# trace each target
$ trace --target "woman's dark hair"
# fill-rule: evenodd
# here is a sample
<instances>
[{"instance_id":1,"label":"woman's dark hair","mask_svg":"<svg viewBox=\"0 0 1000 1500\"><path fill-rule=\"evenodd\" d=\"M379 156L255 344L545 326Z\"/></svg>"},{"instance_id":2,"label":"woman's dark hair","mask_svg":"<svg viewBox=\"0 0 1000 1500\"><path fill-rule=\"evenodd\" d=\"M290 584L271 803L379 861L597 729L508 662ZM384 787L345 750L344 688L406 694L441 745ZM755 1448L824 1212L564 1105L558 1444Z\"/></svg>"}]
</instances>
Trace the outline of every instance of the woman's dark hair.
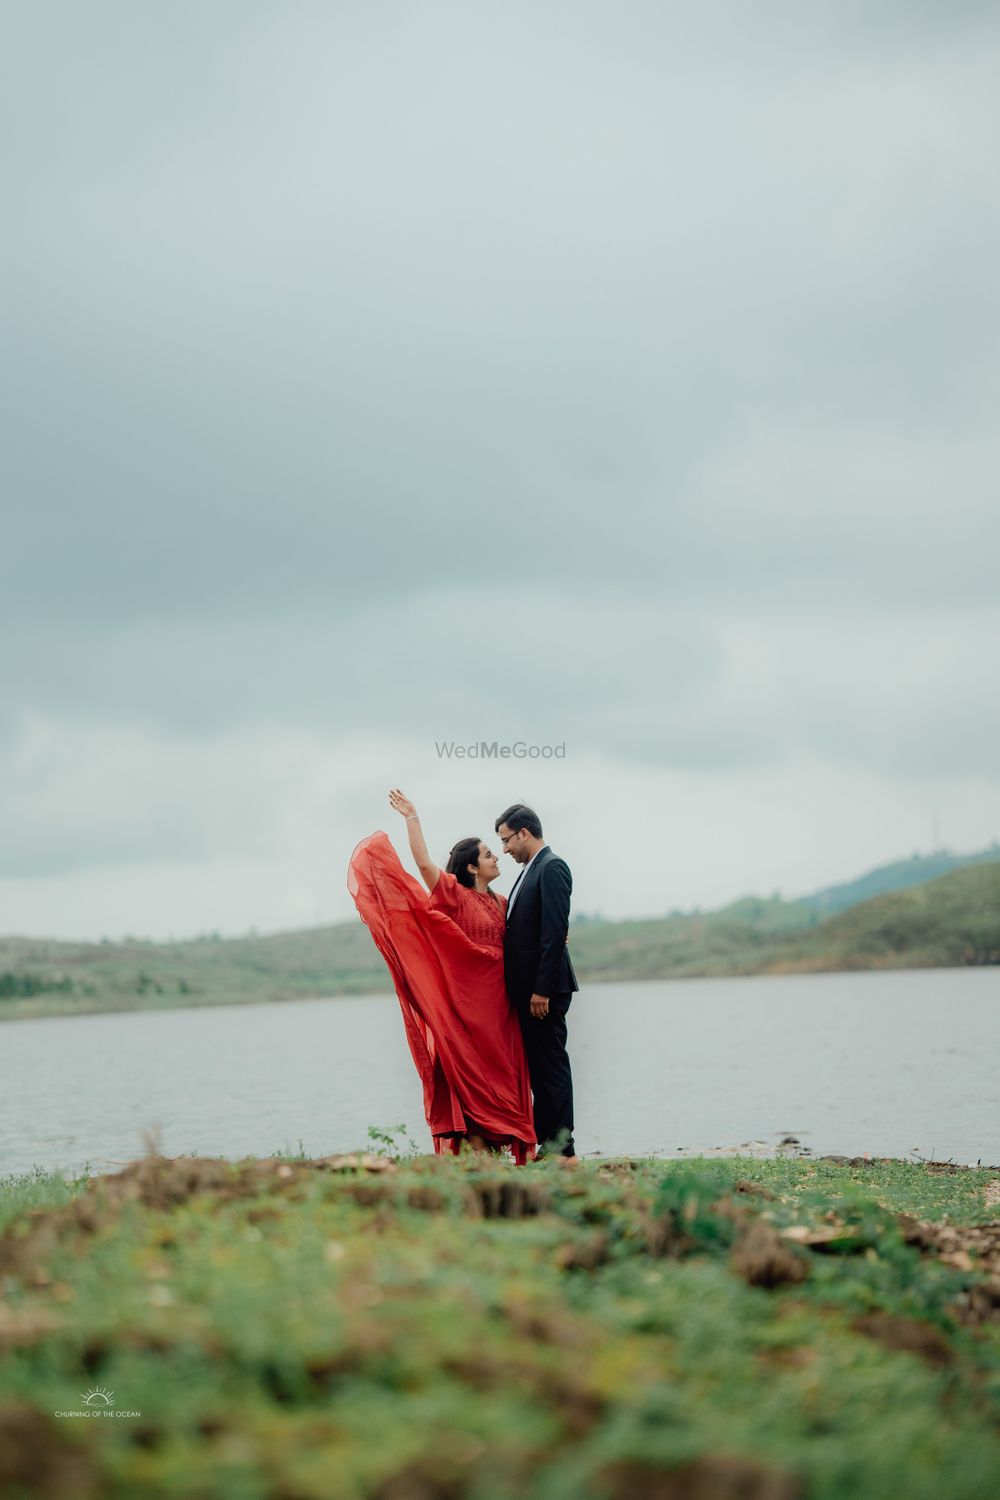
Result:
<instances>
[{"instance_id":1,"label":"woman's dark hair","mask_svg":"<svg viewBox=\"0 0 1000 1500\"><path fill-rule=\"evenodd\" d=\"M460 884L468 888L473 888L476 882L467 867L471 864L478 867L481 841L478 837L468 837L457 842L450 852L446 870L455 876Z\"/></svg>"},{"instance_id":2,"label":"woman's dark hair","mask_svg":"<svg viewBox=\"0 0 1000 1500\"><path fill-rule=\"evenodd\" d=\"M522 803L512 805L497 818L494 831L499 832L501 825L506 824L513 834L525 828L535 838L542 838L542 826L539 818L533 809Z\"/></svg>"}]
</instances>

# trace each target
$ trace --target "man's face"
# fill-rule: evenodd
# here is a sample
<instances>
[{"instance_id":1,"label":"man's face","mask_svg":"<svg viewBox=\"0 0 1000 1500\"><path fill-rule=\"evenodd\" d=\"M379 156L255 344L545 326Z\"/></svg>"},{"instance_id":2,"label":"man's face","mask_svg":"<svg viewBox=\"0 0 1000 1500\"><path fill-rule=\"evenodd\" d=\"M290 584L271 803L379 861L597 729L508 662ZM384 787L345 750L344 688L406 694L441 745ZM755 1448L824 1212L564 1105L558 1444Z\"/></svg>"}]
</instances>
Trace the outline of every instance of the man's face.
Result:
<instances>
[{"instance_id":1,"label":"man's face","mask_svg":"<svg viewBox=\"0 0 1000 1500\"><path fill-rule=\"evenodd\" d=\"M498 832L503 850L512 857L517 864L526 864L531 857L525 846L526 830L512 831L505 822L499 826Z\"/></svg>"}]
</instances>

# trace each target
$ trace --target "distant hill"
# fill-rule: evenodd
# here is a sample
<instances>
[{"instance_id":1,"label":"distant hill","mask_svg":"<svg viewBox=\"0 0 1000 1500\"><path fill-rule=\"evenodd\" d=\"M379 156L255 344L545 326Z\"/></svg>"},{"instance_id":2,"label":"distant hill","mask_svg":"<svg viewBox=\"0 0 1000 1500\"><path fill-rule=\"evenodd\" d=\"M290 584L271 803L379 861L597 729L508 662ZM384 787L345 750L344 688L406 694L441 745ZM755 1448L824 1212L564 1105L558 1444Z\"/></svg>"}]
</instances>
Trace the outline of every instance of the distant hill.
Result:
<instances>
[{"instance_id":1,"label":"distant hill","mask_svg":"<svg viewBox=\"0 0 1000 1500\"><path fill-rule=\"evenodd\" d=\"M569 942L581 981L666 979L698 976L1000 964L1000 862L980 859L927 883L867 900L822 921L809 903L747 898L716 912L623 922L588 921L573 925ZM358 921L276 935L227 940L216 938L184 943L65 943L17 938L0 940L0 1019L101 1011L152 1009L360 994L391 989L389 974L365 927Z\"/></svg>"},{"instance_id":2,"label":"distant hill","mask_svg":"<svg viewBox=\"0 0 1000 1500\"><path fill-rule=\"evenodd\" d=\"M921 885L953 871L979 864L1000 862L1000 844L994 842L991 847L981 852L965 855L955 855L944 849L927 856L915 854L909 859L881 866L853 881L832 886L805 897L795 904L807 906L824 918L880 895Z\"/></svg>"},{"instance_id":3,"label":"distant hill","mask_svg":"<svg viewBox=\"0 0 1000 1500\"><path fill-rule=\"evenodd\" d=\"M868 900L822 923L819 927L788 944L773 972L803 969L908 968L1000 965L1000 863L986 862L961 868L928 883Z\"/></svg>"},{"instance_id":4,"label":"distant hill","mask_svg":"<svg viewBox=\"0 0 1000 1500\"><path fill-rule=\"evenodd\" d=\"M0 939L0 1018L115 1010L156 1009L364 993L389 988L388 974L366 928L357 920L314 929L239 939L204 938L186 942L73 943L19 938Z\"/></svg>"},{"instance_id":5,"label":"distant hill","mask_svg":"<svg viewBox=\"0 0 1000 1500\"><path fill-rule=\"evenodd\" d=\"M912 968L1000 964L1000 864L991 862L952 872L922 886L882 895L821 922L811 914L809 926L781 926L791 903L741 902L718 913L639 922L591 923L572 931L571 946L578 974L593 980L651 979L884 968Z\"/></svg>"},{"instance_id":6,"label":"distant hill","mask_svg":"<svg viewBox=\"0 0 1000 1500\"><path fill-rule=\"evenodd\" d=\"M944 849L928 856L917 855L879 867L851 881L824 888L815 892L789 901L777 894L768 898L744 896L713 913L675 911L662 921L725 918L750 924L757 932L788 932L817 925L820 921L877 896L925 884L945 874L975 865L1000 862L1000 844L995 842L990 848L974 853L959 856ZM599 915L578 913L573 918L574 940L579 927L609 923Z\"/></svg>"}]
</instances>

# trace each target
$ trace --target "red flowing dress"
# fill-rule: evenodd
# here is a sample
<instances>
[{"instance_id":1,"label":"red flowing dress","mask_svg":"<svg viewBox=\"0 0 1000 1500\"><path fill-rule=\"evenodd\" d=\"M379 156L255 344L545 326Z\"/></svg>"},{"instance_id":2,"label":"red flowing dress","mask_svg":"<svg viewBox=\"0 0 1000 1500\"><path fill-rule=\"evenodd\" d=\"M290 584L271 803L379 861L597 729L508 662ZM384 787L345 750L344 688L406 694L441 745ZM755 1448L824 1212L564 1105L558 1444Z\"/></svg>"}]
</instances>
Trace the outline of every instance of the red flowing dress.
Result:
<instances>
[{"instance_id":1,"label":"red flowing dress","mask_svg":"<svg viewBox=\"0 0 1000 1500\"><path fill-rule=\"evenodd\" d=\"M347 884L360 914L390 970L402 1011L408 1044L423 1085L425 1115L438 1153L459 1151L464 1136L476 1133L491 1147L510 1146L518 1165L534 1157L535 1141L529 1075L519 1023L505 990L503 955L506 899L461 886L455 876L443 870L430 896L403 868L385 832L376 832L357 845L350 862Z\"/></svg>"}]
</instances>

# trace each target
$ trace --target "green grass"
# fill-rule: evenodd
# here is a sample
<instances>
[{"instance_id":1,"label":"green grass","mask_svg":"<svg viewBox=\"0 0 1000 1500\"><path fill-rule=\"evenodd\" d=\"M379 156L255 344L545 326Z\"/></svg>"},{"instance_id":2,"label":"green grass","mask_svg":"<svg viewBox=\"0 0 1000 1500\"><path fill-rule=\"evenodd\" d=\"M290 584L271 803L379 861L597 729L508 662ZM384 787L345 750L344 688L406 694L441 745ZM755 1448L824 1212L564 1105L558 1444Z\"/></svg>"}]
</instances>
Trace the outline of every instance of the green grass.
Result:
<instances>
[{"instance_id":1,"label":"green grass","mask_svg":"<svg viewBox=\"0 0 1000 1500\"><path fill-rule=\"evenodd\" d=\"M713 1495L801 1496L803 1500L984 1500L1000 1491L1000 1326L961 1312L984 1271L949 1267L904 1241L897 1213L961 1227L995 1216L983 1196L996 1175L894 1162L856 1166L746 1159L531 1165L412 1157L383 1172L331 1171L302 1160L236 1164L148 1160L116 1181L66 1183L41 1173L0 1183L0 1349L0 1429L36 1493L71 1494L65 1475L84 1473L94 1496L328 1500L613 1500L686 1494L695 1474L714 1473ZM733 1248L752 1224L828 1226L835 1217L854 1253L791 1252L806 1278L772 1288L752 1285L733 1269ZM142 1411L137 1419L55 1419L95 1385L112 1388L118 1408ZM878 1313L926 1336L924 1354L894 1349L855 1324ZM215 1186L183 1184L214 1171ZM773 1197L732 1188L756 1183Z\"/></svg>"},{"instance_id":2,"label":"green grass","mask_svg":"<svg viewBox=\"0 0 1000 1500\"><path fill-rule=\"evenodd\" d=\"M808 904L747 898L719 912L626 922L583 921L572 926L569 945L581 982L888 968L1000 964L1000 862L960 869L921 886L878 897L820 923ZM155 1009L384 992L391 987L388 972L364 925L356 922L265 937L173 943L74 944L12 938L0 941L0 1020L101 1011Z\"/></svg>"}]
</instances>

